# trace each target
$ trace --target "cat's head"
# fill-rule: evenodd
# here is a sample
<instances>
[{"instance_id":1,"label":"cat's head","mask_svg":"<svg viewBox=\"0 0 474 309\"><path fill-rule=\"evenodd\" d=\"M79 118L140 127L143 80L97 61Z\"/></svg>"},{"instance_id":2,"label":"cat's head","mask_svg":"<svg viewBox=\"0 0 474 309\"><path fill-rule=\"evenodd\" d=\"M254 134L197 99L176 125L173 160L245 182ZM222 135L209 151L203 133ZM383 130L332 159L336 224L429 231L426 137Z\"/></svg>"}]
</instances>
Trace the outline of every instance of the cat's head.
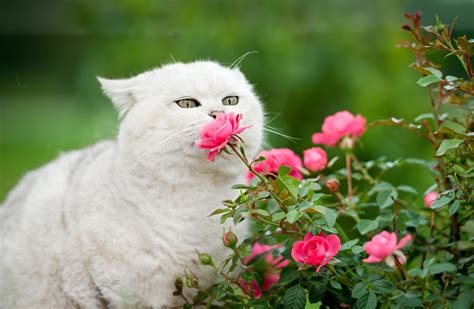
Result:
<instances>
[{"instance_id":1,"label":"cat's head","mask_svg":"<svg viewBox=\"0 0 474 309\"><path fill-rule=\"evenodd\" d=\"M162 168L167 166L182 167L184 173L189 170L210 171L218 171L226 173L238 173L243 169L243 165L236 157L225 153L215 162L205 161L207 151L196 147L194 143L199 137L199 132L203 125L212 120L214 112L232 112L243 114L242 125L253 125L241 134L247 156L252 159L260 149L264 122L262 106L252 87L238 68L228 68L211 61L199 61L191 63L172 63L127 79L112 80L99 78L104 92L112 100L118 111L121 119L118 141L120 154L151 172L156 168Z\"/></svg>"}]
</instances>

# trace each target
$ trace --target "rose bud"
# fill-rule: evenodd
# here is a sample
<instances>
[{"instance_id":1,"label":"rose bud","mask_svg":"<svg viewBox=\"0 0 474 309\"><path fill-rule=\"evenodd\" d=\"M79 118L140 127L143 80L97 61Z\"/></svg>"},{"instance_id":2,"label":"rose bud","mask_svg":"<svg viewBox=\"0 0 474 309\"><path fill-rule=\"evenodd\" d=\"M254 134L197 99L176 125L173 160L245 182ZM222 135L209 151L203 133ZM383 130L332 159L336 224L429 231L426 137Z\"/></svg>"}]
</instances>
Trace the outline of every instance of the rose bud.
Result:
<instances>
[{"instance_id":1,"label":"rose bud","mask_svg":"<svg viewBox=\"0 0 474 309\"><path fill-rule=\"evenodd\" d=\"M230 248L234 248L237 243L238 239L236 235L230 230L224 234L223 240L224 246Z\"/></svg>"},{"instance_id":2,"label":"rose bud","mask_svg":"<svg viewBox=\"0 0 474 309\"><path fill-rule=\"evenodd\" d=\"M338 192L339 186L339 181L337 179L333 178L332 179L328 179L326 183L327 189L328 187L329 192L334 193Z\"/></svg>"},{"instance_id":3,"label":"rose bud","mask_svg":"<svg viewBox=\"0 0 474 309\"><path fill-rule=\"evenodd\" d=\"M407 24L403 24L401 28L405 30L411 31L412 30L411 27Z\"/></svg>"},{"instance_id":4,"label":"rose bud","mask_svg":"<svg viewBox=\"0 0 474 309\"><path fill-rule=\"evenodd\" d=\"M198 253L199 257L199 260L202 265L212 265L214 264L211 256L207 253Z\"/></svg>"}]
</instances>

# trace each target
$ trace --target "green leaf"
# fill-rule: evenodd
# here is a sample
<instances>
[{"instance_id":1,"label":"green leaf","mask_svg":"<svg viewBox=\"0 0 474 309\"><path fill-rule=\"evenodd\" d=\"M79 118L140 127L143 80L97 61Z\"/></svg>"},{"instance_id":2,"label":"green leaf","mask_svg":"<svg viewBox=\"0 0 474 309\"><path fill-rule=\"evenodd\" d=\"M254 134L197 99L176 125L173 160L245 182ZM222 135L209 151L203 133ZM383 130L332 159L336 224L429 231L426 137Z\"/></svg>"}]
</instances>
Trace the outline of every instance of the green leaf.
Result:
<instances>
[{"instance_id":1,"label":"green leaf","mask_svg":"<svg viewBox=\"0 0 474 309\"><path fill-rule=\"evenodd\" d=\"M296 210L291 210L287 215L287 221L292 224L296 222L302 215L302 213Z\"/></svg>"},{"instance_id":2,"label":"green leaf","mask_svg":"<svg viewBox=\"0 0 474 309\"><path fill-rule=\"evenodd\" d=\"M357 308L362 309L376 309L377 305L377 298L374 292L371 291L371 292L357 299Z\"/></svg>"},{"instance_id":3,"label":"green leaf","mask_svg":"<svg viewBox=\"0 0 474 309\"><path fill-rule=\"evenodd\" d=\"M440 198L435 199L430 208L433 209L438 209L445 206L446 205L454 198L448 196L444 196Z\"/></svg>"},{"instance_id":4,"label":"green leaf","mask_svg":"<svg viewBox=\"0 0 474 309\"><path fill-rule=\"evenodd\" d=\"M210 214L207 216L211 216L223 213L229 212L230 210L226 208L224 209L217 209L215 210Z\"/></svg>"},{"instance_id":5,"label":"green leaf","mask_svg":"<svg viewBox=\"0 0 474 309\"><path fill-rule=\"evenodd\" d=\"M455 214L458 210L460 206L460 201L458 200L454 201L450 206L448 212L449 210L449 215L451 216Z\"/></svg>"},{"instance_id":6,"label":"green leaf","mask_svg":"<svg viewBox=\"0 0 474 309\"><path fill-rule=\"evenodd\" d=\"M298 278L299 278L299 274L296 268L286 267L282 270L278 284L284 285L285 284L290 283Z\"/></svg>"},{"instance_id":7,"label":"green leaf","mask_svg":"<svg viewBox=\"0 0 474 309\"><path fill-rule=\"evenodd\" d=\"M365 282L359 282L353 287L352 292L352 297L357 299L364 296L364 295L368 294L368 289L367 291L368 284Z\"/></svg>"},{"instance_id":8,"label":"green leaf","mask_svg":"<svg viewBox=\"0 0 474 309\"><path fill-rule=\"evenodd\" d=\"M364 247L362 246L357 245L353 247L352 246L352 251L354 254L358 254L364 251Z\"/></svg>"},{"instance_id":9,"label":"green leaf","mask_svg":"<svg viewBox=\"0 0 474 309\"><path fill-rule=\"evenodd\" d=\"M360 239L356 239L348 241L347 242L343 244L340 248L340 252L341 251L347 250L351 248L360 241L358 240Z\"/></svg>"},{"instance_id":10,"label":"green leaf","mask_svg":"<svg viewBox=\"0 0 474 309\"><path fill-rule=\"evenodd\" d=\"M456 272L456 267L454 264L448 263L438 263L430 266L429 271L429 273L433 275L436 274L445 272L452 273Z\"/></svg>"},{"instance_id":11,"label":"green leaf","mask_svg":"<svg viewBox=\"0 0 474 309\"><path fill-rule=\"evenodd\" d=\"M426 70L432 73L432 74L440 79L441 79L443 75L442 76L442 72L434 68L430 67L428 68L426 68Z\"/></svg>"},{"instance_id":12,"label":"green leaf","mask_svg":"<svg viewBox=\"0 0 474 309\"><path fill-rule=\"evenodd\" d=\"M462 142L463 144L463 140L457 139L451 139L447 140L444 140L439 147L436 153L436 156L441 156L445 154L447 150L454 149L458 147Z\"/></svg>"},{"instance_id":13,"label":"green leaf","mask_svg":"<svg viewBox=\"0 0 474 309\"><path fill-rule=\"evenodd\" d=\"M330 285L334 288L340 290L342 290L342 287L340 283L333 279L330 280Z\"/></svg>"},{"instance_id":14,"label":"green leaf","mask_svg":"<svg viewBox=\"0 0 474 309\"><path fill-rule=\"evenodd\" d=\"M272 221L274 222L278 222L282 220L282 219L286 217L286 214L282 212L279 212L272 214Z\"/></svg>"},{"instance_id":15,"label":"green leaf","mask_svg":"<svg viewBox=\"0 0 474 309\"><path fill-rule=\"evenodd\" d=\"M372 283L374 288L375 293L382 294L388 294L392 292L393 292L394 287L392 283L390 281L382 279L378 280L377 280Z\"/></svg>"},{"instance_id":16,"label":"green leaf","mask_svg":"<svg viewBox=\"0 0 474 309\"><path fill-rule=\"evenodd\" d=\"M252 188L248 186L243 184L236 184L232 186L231 189L241 189L245 190L250 188Z\"/></svg>"},{"instance_id":17,"label":"green leaf","mask_svg":"<svg viewBox=\"0 0 474 309\"><path fill-rule=\"evenodd\" d=\"M440 82L441 80L440 78L434 75L430 75L423 77L418 80L417 83L419 85L422 87L426 87L434 83Z\"/></svg>"},{"instance_id":18,"label":"green leaf","mask_svg":"<svg viewBox=\"0 0 474 309\"><path fill-rule=\"evenodd\" d=\"M283 301L284 308L293 309L304 309L306 304L306 293L304 289L302 287L298 286L293 286L287 290L284 296Z\"/></svg>"},{"instance_id":19,"label":"green leaf","mask_svg":"<svg viewBox=\"0 0 474 309\"><path fill-rule=\"evenodd\" d=\"M262 216L267 217L270 215L266 210L260 209L256 209L255 212Z\"/></svg>"},{"instance_id":20,"label":"green leaf","mask_svg":"<svg viewBox=\"0 0 474 309\"><path fill-rule=\"evenodd\" d=\"M279 176L277 179L278 183L279 181L280 186L288 190L294 199L297 199L298 195L299 187L300 182L296 179L290 176L286 175L284 176Z\"/></svg>"},{"instance_id":21,"label":"green leaf","mask_svg":"<svg viewBox=\"0 0 474 309\"><path fill-rule=\"evenodd\" d=\"M382 190L384 191L380 191L377 195L376 201L380 208L382 208L382 209L392 205L394 202L394 200L398 198L398 194L396 190Z\"/></svg>"},{"instance_id":22,"label":"green leaf","mask_svg":"<svg viewBox=\"0 0 474 309\"><path fill-rule=\"evenodd\" d=\"M337 217L337 213L333 210L329 208L320 206L314 206L313 208L317 211L322 214L324 219L325 219L327 226L331 228L335 225Z\"/></svg>"},{"instance_id":23,"label":"green leaf","mask_svg":"<svg viewBox=\"0 0 474 309\"><path fill-rule=\"evenodd\" d=\"M364 235L369 232L377 228L378 228L378 222L376 221L364 219L361 219L357 224L357 228L362 235Z\"/></svg>"},{"instance_id":24,"label":"green leaf","mask_svg":"<svg viewBox=\"0 0 474 309\"><path fill-rule=\"evenodd\" d=\"M287 175L291 172L291 168L287 166L282 166L284 165L280 166L279 165L278 171L278 175L282 176Z\"/></svg>"},{"instance_id":25,"label":"green leaf","mask_svg":"<svg viewBox=\"0 0 474 309\"><path fill-rule=\"evenodd\" d=\"M416 189L410 186L406 185L401 185L397 187L397 190L402 191L409 193L411 193L417 195L418 193Z\"/></svg>"}]
</instances>

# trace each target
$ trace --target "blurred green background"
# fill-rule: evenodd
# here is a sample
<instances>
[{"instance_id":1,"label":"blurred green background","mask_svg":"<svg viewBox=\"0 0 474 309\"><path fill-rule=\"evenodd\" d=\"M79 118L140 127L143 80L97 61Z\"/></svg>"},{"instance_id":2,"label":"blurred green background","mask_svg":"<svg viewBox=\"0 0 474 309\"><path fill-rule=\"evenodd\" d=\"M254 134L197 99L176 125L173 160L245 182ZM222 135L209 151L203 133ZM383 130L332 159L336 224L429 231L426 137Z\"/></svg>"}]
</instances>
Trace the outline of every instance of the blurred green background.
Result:
<instances>
[{"instance_id":1,"label":"blurred green background","mask_svg":"<svg viewBox=\"0 0 474 309\"><path fill-rule=\"evenodd\" d=\"M378 1L274 1L156 1L134 0L100 1L83 0L53 1L18 1L0 2L0 202L25 172L49 161L61 152L82 147L104 138L114 137L117 125L117 118L110 102L102 95L95 75L111 78L128 77L172 60L191 61L198 59L213 59L228 65L247 51L258 51L243 60L241 68L263 99L273 125L302 140L294 144L278 136L269 136L273 147L291 147L299 152L311 145L310 138L312 133L319 130L325 116L343 109L362 114L370 121L391 116L409 118L430 110L425 90L415 84L419 76L407 66L414 60L409 51L394 47L398 42L409 39L409 34L399 28L405 21L402 12L420 10L424 13L423 24L431 24L438 13L447 24L455 15L459 16L457 31L474 37L474 6L472 0ZM430 146L409 133L395 128L373 128L366 133L358 153L363 160L384 155L392 159L399 157L415 157L430 158ZM422 191L432 183L428 173L422 169L410 168L403 171L394 171L388 176L401 183L411 184ZM462 75L457 63L448 63L453 75Z\"/></svg>"}]
</instances>

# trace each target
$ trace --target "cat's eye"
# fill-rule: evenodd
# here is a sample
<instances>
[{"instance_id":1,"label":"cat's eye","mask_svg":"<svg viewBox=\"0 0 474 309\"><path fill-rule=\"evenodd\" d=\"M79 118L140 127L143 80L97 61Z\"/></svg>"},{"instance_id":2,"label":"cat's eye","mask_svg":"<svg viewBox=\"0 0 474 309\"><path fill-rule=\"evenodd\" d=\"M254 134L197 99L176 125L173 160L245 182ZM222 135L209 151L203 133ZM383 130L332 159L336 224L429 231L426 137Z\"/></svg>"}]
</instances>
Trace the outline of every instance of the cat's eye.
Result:
<instances>
[{"instance_id":1,"label":"cat's eye","mask_svg":"<svg viewBox=\"0 0 474 309\"><path fill-rule=\"evenodd\" d=\"M198 101L194 99L189 99L183 99L176 101L177 105L181 107L182 108L192 108L197 107L201 105Z\"/></svg>"},{"instance_id":2,"label":"cat's eye","mask_svg":"<svg viewBox=\"0 0 474 309\"><path fill-rule=\"evenodd\" d=\"M222 101L223 105L234 105L238 104L239 100L240 99L236 96L227 96L229 97L225 97Z\"/></svg>"}]
</instances>

